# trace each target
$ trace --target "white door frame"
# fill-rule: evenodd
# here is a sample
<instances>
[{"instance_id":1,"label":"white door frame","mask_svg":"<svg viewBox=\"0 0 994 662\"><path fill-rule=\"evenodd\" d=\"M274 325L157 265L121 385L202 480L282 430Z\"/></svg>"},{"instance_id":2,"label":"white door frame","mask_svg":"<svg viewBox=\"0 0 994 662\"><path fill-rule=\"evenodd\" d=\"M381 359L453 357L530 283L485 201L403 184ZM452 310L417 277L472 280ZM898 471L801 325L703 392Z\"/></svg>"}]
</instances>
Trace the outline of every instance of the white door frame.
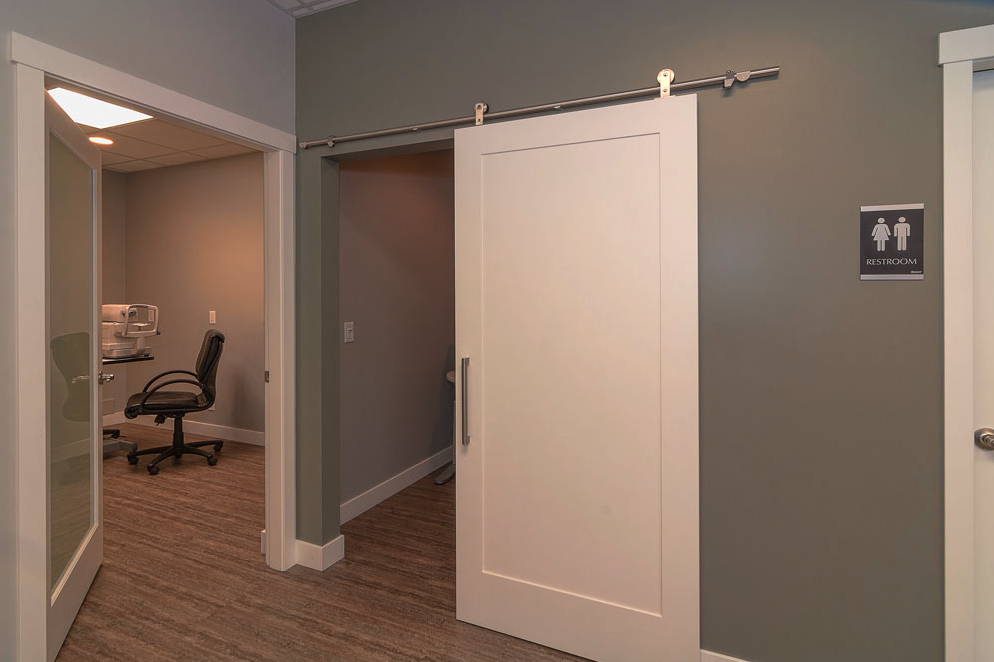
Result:
<instances>
[{"instance_id":1,"label":"white door frame","mask_svg":"<svg viewBox=\"0 0 994 662\"><path fill-rule=\"evenodd\" d=\"M974 72L994 67L994 25L939 34L939 63L943 70L943 253L944 339L945 533L945 626L946 658L950 661L974 661L974 566L973 381L973 125L972 116Z\"/></svg>"},{"instance_id":2,"label":"white door frame","mask_svg":"<svg viewBox=\"0 0 994 662\"><path fill-rule=\"evenodd\" d=\"M266 403L266 561L273 569L286 570L295 565L295 323L294 184L293 155L296 150L296 136L14 32L10 33L10 60L16 64L16 256L17 417L17 641L18 659L42 659L46 657L47 591L47 521L45 501L35 499L38 484L45 485L47 472L46 433L46 356L44 335L38 332L40 320L45 320L45 268L44 77L49 75L166 113L247 141L264 150L265 237L266 364L269 374Z\"/></svg>"}]
</instances>

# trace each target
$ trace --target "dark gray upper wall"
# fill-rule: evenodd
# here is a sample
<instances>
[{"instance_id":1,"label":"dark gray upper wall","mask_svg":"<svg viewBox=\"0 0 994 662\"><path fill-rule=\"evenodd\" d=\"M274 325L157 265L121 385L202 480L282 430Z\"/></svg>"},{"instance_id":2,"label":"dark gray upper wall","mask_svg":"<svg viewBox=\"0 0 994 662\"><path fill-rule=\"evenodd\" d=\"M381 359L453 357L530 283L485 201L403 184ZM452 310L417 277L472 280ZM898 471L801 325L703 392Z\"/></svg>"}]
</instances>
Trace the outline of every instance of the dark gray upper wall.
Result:
<instances>
[{"instance_id":1,"label":"dark gray upper wall","mask_svg":"<svg viewBox=\"0 0 994 662\"><path fill-rule=\"evenodd\" d=\"M994 22L992 3L962 0L718 1L714 2L563 0L468 4L459 0L365 0L297 21L297 132L302 140L471 114L474 101L486 101L495 110L653 85L657 70L670 66L682 80L743 68L782 65L782 76L732 90L699 91L702 577L702 639L703 647L757 662L938 661L943 655L941 356L941 71L936 67L937 33ZM913 283L858 282L858 206L921 201L926 205L926 280ZM303 152L299 158L299 229L320 234L319 156L406 142L402 137ZM299 264L302 273L336 270L336 256L325 252L320 263ZM320 434L326 456L337 443L326 429ZM328 329L323 345L336 349L337 329ZM418 141L452 135L444 130L417 136ZM337 472L325 471L325 488L336 485Z\"/></svg>"},{"instance_id":2,"label":"dark gray upper wall","mask_svg":"<svg viewBox=\"0 0 994 662\"><path fill-rule=\"evenodd\" d=\"M164 2L149 0L5 0L0 5L0 30L5 41L9 30L17 32L268 125L292 133L294 129L294 91L293 60L295 37L295 20L263 0L171 0Z\"/></svg>"}]
</instances>

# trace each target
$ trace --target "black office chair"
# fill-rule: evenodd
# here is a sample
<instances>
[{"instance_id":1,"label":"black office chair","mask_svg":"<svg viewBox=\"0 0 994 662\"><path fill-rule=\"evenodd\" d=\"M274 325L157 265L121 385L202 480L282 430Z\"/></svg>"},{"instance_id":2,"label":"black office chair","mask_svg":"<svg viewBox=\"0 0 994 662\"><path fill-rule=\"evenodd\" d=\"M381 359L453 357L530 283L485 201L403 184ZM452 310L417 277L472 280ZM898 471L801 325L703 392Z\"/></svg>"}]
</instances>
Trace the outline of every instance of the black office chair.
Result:
<instances>
[{"instance_id":1,"label":"black office chair","mask_svg":"<svg viewBox=\"0 0 994 662\"><path fill-rule=\"evenodd\" d=\"M147 383L141 392L130 397L125 410L126 419L134 419L141 415L154 415L156 425L163 423L167 417L174 418L173 445L129 452L127 458L130 464L137 465L139 455L160 453L147 467L149 474L154 475L159 472L158 463L169 457L179 458L185 454L194 454L206 457L209 465L214 466L218 461L214 454L200 449L204 446L213 445L215 453L222 449L223 440L185 443L182 422L186 414L209 409L216 400L215 380L225 338L221 332L213 329L206 331L194 372L183 370L172 370L159 374ZM188 391L160 390L165 386L182 383L197 386L200 390L199 394ZM194 377L195 381L191 379L172 379L153 386L160 378L172 374L185 374Z\"/></svg>"}]
</instances>

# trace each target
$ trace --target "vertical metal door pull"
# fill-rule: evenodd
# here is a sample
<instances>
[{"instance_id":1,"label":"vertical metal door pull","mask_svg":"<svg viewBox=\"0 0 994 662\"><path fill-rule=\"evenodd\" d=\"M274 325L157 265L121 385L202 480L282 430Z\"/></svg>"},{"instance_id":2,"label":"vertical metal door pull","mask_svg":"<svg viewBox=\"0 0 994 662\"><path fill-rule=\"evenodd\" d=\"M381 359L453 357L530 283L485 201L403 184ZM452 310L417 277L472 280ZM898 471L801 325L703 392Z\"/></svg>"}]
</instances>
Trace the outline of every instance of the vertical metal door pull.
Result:
<instances>
[{"instance_id":1,"label":"vertical metal door pull","mask_svg":"<svg viewBox=\"0 0 994 662\"><path fill-rule=\"evenodd\" d=\"M468 430L468 369L470 358L464 356L461 360L461 410L462 432L462 443L464 446L470 444L470 436Z\"/></svg>"}]
</instances>

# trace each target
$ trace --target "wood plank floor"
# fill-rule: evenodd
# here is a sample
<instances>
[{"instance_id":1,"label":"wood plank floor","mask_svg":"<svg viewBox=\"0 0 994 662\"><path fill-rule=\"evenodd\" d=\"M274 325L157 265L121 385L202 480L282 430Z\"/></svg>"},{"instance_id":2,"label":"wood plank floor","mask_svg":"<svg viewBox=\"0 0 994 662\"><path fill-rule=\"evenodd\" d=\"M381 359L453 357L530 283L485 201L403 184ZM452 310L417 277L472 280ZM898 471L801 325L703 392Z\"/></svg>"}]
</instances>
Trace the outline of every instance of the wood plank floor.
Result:
<instances>
[{"instance_id":1,"label":"wood plank floor","mask_svg":"<svg viewBox=\"0 0 994 662\"><path fill-rule=\"evenodd\" d=\"M127 464L122 450L104 460L105 560L60 653L58 661L203 661L210 660L384 662L415 659L426 662L545 661L582 659L455 620L455 485L436 486L427 477L343 526L347 557L323 573L297 566L284 573L268 569L259 550L259 534L264 522L263 448L227 441L215 467L208 467L204 459L192 456L162 462L160 475L151 477L144 468L150 456L143 456L136 468ZM168 444L171 432L123 423L123 436L143 447ZM207 438L187 434L192 441Z\"/></svg>"}]
</instances>

